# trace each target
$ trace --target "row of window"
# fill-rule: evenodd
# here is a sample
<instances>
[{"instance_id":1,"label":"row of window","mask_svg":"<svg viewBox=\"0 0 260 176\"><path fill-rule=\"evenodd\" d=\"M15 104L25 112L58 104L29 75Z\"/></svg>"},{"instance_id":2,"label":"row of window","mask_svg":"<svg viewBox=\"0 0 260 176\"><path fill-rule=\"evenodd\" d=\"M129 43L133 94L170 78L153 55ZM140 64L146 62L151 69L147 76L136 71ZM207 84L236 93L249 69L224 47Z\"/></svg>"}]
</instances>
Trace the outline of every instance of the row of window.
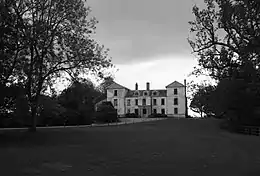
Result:
<instances>
[{"instance_id":1,"label":"row of window","mask_svg":"<svg viewBox=\"0 0 260 176\"><path fill-rule=\"evenodd\" d=\"M131 106L131 100L129 99L127 99L127 106ZM161 99L161 105L165 105L165 99ZM142 101L142 105L146 105L146 99L143 99ZM153 105L157 105L157 100L155 99L153 99ZM135 99L135 105L138 105L138 99Z\"/></svg>"},{"instance_id":2,"label":"row of window","mask_svg":"<svg viewBox=\"0 0 260 176\"><path fill-rule=\"evenodd\" d=\"M178 108L174 108L174 114L178 114ZM143 109L141 110L143 110L143 114L147 114L147 109L145 108ZM161 114L165 114L165 109L161 109ZM135 114L139 115L137 114L139 114L138 109L135 109ZM153 113L157 114L155 113L157 113L157 109L153 109ZM130 108L129 110L128 108L127 113L131 113Z\"/></svg>"},{"instance_id":3,"label":"row of window","mask_svg":"<svg viewBox=\"0 0 260 176\"><path fill-rule=\"evenodd\" d=\"M174 98L174 105L178 105L178 98ZM131 100L129 99L127 99L127 106L131 106ZM161 105L165 105L165 100L163 97L161 100ZM153 99L153 105L157 105L157 99ZM142 105L146 105L146 99L143 99L142 101ZM135 99L135 105L138 105L138 99Z\"/></svg>"},{"instance_id":4,"label":"row of window","mask_svg":"<svg viewBox=\"0 0 260 176\"><path fill-rule=\"evenodd\" d=\"M144 108L143 110L143 114L147 114L147 109ZM161 114L165 114L165 109L161 109ZM153 113L157 114L155 113L157 113L157 109L153 109ZM135 109L135 114L139 115L138 114L138 109ZM131 113L130 108L129 110L128 108L127 113Z\"/></svg>"},{"instance_id":5,"label":"row of window","mask_svg":"<svg viewBox=\"0 0 260 176\"><path fill-rule=\"evenodd\" d=\"M178 94L178 90L176 87L174 90L174 95L177 95ZM118 96L118 91L116 90L114 90L114 96ZM155 96L158 95L157 91L153 92L154 97ZM144 92L144 96L147 96L148 94L148 92ZM134 92L136 93L133 95L138 96L139 95L138 92Z\"/></svg>"},{"instance_id":6,"label":"row of window","mask_svg":"<svg viewBox=\"0 0 260 176\"><path fill-rule=\"evenodd\" d=\"M114 99L114 104L113 102L114 106L118 106L118 99ZM174 105L178 105L178 98L174 98ZM129 98L127 101L127 106L131 106L131 101ZM153 99L153 105L157 105L157 99ZM165 99L161 99L161 105L165 105ZM142 104L142 105L146 105L146 99L143 99ZM138 105L138 99L135 99L135 105Z\"/></svg>"}]
</instances>

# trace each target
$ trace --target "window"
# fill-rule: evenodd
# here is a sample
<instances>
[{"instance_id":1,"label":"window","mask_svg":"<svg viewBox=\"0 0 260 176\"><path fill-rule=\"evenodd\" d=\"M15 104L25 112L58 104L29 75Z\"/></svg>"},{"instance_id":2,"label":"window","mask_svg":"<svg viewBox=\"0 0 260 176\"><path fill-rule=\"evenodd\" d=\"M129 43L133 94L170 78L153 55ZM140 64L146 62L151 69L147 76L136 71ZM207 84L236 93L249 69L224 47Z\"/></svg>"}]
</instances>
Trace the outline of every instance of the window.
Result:
<instances>
[{"instance_id":1,"label":"window","mask_svg":"<svg viewBox=\"0 0 260 176\"><path fill-rule=\"evenodd\" d=\"M177 95L178 93L178 89L176 87L174 90L174 95Z\"/></svg>"},{"instance_id":2,"label":"window","mask_svg":"<svg viewBox=\"0 0 260 176\"><path fill-rule=\"evenodd\" d=\"M165 105L165 99L163 97L161 100L161 105Z\"/></svg>"},{"instance_id":3,"label":"window","mask_svg":"<svg viewBox=\"0 0 260 176\"><path fill-rule=\"evenodd\" d=\"M135 109L135 114L138 115L138 109Z\"/></svg>"},{"instance_id":4,"label":"window","mask_svg":"<svg viewBox=\"0 0 260 176\"><path fill-rule=\"evenodd\" d=\"M174 105L178 105L178 98L174 98Z\"/></svg>"},{"instance_id":5,"label":"window","mask_svg":"<svg viewBox=\"0 0 260 176\"><path fill-rule=\"evenodd\" d=\"M144 92L143 95L146 96L149 94L146 92Z\"/></svg>"},{"instance_id":6,"label":"window","mask_svg":"<svg viewBox=\"0 0 260 176\"><path fill-rule=\"evenodd\" d=\"M130 113L130 109L127 109L127 113Z\"/></svg>"},{"instance_id":7,"label":"window","mask_svg":"<svg viewBox=\"0 0 260 176\"><path fill-rule=\"evenodd\" d=\"M146 105L146 99L143 99L142 102L143 105Z\"/></svg>"},{"instance_id":8,"label":"window","mask_svg":"<svg viewBox=\"0 0 260 176\"><path fill-rule=\"evenodd\" d=\"M118 106L118 100L116 99L114 99L114 106Z\"/></svg>"},{"instance_id":9,"label":"window","mask_svg":"<svg viewBox=\"0 0 260 176\"><path fill-rule=\"evenodd\" d=\"M135 105L138 105L138 99L135 99Z\"/></svg>"},{"instance_id":10,"label":"window","mask_svg":"<svg viewBox=\"0 0 260 176\"><path fill-rule=\"evenodd\" d=\"M178 114L178 108L174 108L174 114Z\"/></svg>"},{"instance_id":11,"label":"window","mask_svg":"<svg viewBox=\"0 0 260 176\"><path fill-rule=\"evenodd\" d=\"M143 114L146 114L147 112L145 108L143 110Z\"/></svg>"},{"instance_id":12,"label":"window","mask_svg":"<svg viewBox=\"0 0 260 176\"><path fill-rule=\"evenodd\" d=\"M140 95L139 94L137 90L134 94L136 96Z\"/></svg>"},{"instance_id":13,"label":"window","mask_svg":"<svg viewBox=\"0 0 260 176\"><path fill-rule=\"evenodd\" d=\"M165 109L161 109L161 114L165 114Z\"/></svg>"},{"instance_id":14,"label":"window","mask_svg":"<svg viewBox=\"0 0 260 176\"><path fill-rule=\"evenodd\" d=\"M131 106L131 100L129 99L127 99L127 106Z\"/></svg>"},{"instance_id":15,"label":"window","mask_svg":"<svg viewBox=\"0 0 260 176\"><path fill-rule=\"evenodd\" d=\"M157 113L157 109L153 109L153 113L156 114Z\"/></svg>"},{"instance_id":16,"label":"window","mask_svg":"<svg viewBox=\"0 0 260 176\"><path fill-rule=\"evenodd\" d=\"M153 95L153 96L157 96L158 95L156 90L155 92L154 90Z\"/></svg>"},{"instance_id":17,"label":"window","mask_svg":"<svg viewBox=\"0 0 260 176\"><path fill-rule=\"evenodd\" d=\"M118 93L117 90L114 90L114 96L117 96Z\"/></svg>"},{"instance_id":18,"label":"window","mask_svg":"<svg viewBox=\"0 0 260 176\"><path fill-rule=\"evenodd\" d=\"M153 105L157 105L157 103L156 99L153 99Z\"/></svg>"}]
</instances>

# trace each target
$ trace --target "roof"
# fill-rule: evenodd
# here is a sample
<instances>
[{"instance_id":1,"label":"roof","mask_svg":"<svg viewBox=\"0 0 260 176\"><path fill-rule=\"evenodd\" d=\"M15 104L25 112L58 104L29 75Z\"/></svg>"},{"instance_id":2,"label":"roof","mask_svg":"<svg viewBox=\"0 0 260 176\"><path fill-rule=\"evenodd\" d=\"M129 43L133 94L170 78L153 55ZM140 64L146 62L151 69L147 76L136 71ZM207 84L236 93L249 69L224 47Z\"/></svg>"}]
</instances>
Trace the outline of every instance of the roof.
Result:
<instances>
[{"instance_id":1,"label":"roof","mask_svg":"<svg viewBox=\"0 0 260 176\"><path fill-rule=\"evenodd\" d=\"M126 95L126 97L134 97L143 96L144 94L144 92L148 92L147 96L158 97L166 97L167 95L167 91L165 90L148 90L150 91L144 90L129 90ZM134 93L138 92L138 94L137 95Z\"/></svg>"},{"instance_id":2,"label":"roof","mask_svg":"<svg viewBox=\"0 0 260 176\"><path fill-rule=\"evenodd\" d=\"M107 99L106 94L103 94L99 96L94 99L93 101L95 104Z\"/></svg>"},{"instance_id":3,"label":"roof","mask_svg":"<svg viewBox=\"0 0 260 176\"><path fill-rule=\"evenodd\" d=\"M181 87L186 87L184 85L177 81L175 81L170 84L166 86L166 88L170 88Z\"/></svg>"},{"instance_id":4,"label":"roof","mask_svg":"<svg viewBox=\"0 0 260 176\"><path fill-rule=\"evenodd\" d=\"M106 89L125 89L129 90L129 89L115 82L113 82L113 83L109 85Z\"/></svg>"}]
</instances>

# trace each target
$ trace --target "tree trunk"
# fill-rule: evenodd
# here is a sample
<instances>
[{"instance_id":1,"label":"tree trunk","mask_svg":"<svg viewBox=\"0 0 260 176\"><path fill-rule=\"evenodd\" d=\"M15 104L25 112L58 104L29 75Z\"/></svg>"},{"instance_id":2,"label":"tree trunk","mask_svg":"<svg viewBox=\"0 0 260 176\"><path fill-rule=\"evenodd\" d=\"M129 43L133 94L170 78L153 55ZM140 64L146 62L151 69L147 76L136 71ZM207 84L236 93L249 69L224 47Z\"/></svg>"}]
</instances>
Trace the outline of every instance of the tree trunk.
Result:
<instances>
[{"instance_id":1,"label":"tree trunk","mask_svg":"<svg viewBox=\"0 0 260 176\"><path fill-rule=\"evenodd\" d=\"M40 75L40 79L37 85L37 89L36 94L34 100L31 104L32 104L31 119L31 127L30 131L36 132L34 131L36 131L37 121L37 113L39 104L39 100L41 93L43 82L42 75Z\"/></svg>"},{"instance_id":2,"label":"tree trunk","mask_svg":"<svg viewBox=\"0 0 260 176\"><path fill-rule=\"evenodd\" d=\"M34 57L33 42L31 38L30 49L30 53L31 55L29 67L29 71L27 75L28 79L27 86L27 93L30 106L31 112L31 124L30 124L31 126L29 127L29 131L36 131L36 124L34 128L34 123L35 123L33 119L34 119L36 115L36 111L35 106L33 101L32 92L32 81L33 67Z\"/></svg>"},{"instance_id":3,"label":"tree trunk","mask_svg":"<svg viewBox=\"0 0 260 176\"><path fill-rule=\"evenodd\" d=\"M37 116L37 106L33 105L33 107L31 111L31 126L29 127L29 131L34 132L36 132Z\"/></svg>"},{"instance_id":4,"label":"tree trunk","mask_svg":"<svg viewBox=\"0 0 260 176\"><path fill-rule=\"evenodd\" d=\"M31 123L32 123L30 128L29 126L29 131L32 132L36 132L36 114L32 114L31 119Z\"/></svg>"}]
</instances>

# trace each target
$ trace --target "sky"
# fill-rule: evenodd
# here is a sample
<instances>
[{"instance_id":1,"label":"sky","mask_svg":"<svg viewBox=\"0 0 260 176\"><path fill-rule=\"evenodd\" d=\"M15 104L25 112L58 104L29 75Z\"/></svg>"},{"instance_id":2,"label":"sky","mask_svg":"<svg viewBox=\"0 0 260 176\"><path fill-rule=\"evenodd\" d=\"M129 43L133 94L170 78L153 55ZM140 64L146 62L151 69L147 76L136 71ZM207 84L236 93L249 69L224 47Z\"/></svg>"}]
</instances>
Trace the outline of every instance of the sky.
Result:
<instances>
[{"instance_id":1,"label":"sky","mask_svg":"<svg viewBox=\"0 0 260 176\"><path fill-rule=\"evenodd\" d=\"M197 63L197 62L187 41L190 28L187 22L194 19L192 12L192 8L194 4L199 4L204 0L114 0L87 0L87 5L91 7L92 11L91 15L96 17L99 22L97 25L96 33L94 37L99 43L110 49L109 56L112 57L112 62L118 70L115 74L115 81L120 84L134 90L135 83L138 83L140 89L145 89L146 82L150 82L151 89L164 89L167 85L176 80L183 83L185 79L195 79L187 77Z\"/></svg>"}]
</instances>

